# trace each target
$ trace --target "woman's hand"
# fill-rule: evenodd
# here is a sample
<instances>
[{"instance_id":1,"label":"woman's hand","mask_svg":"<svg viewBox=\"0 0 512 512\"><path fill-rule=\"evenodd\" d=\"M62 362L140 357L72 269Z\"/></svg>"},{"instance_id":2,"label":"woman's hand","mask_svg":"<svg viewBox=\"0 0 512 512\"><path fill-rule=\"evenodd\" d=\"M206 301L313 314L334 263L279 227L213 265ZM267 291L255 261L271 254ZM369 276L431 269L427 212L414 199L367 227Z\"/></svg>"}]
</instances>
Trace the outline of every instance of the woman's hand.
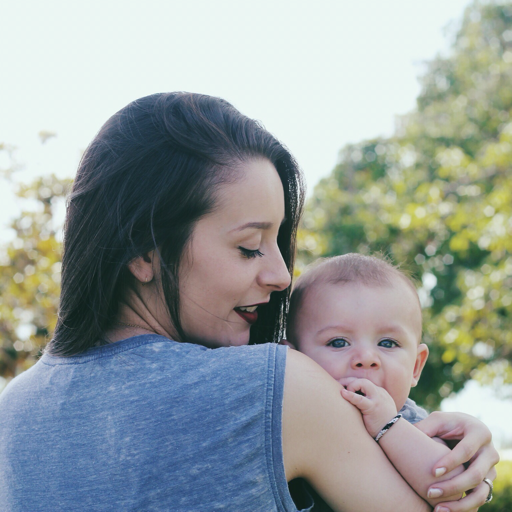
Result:
<instances>
[{"instance_id":1,"label":"woman's hand","mask_svg":"<svg viewBox=\"0 0 512 512\"><path fill-rule=\"evenodd\" d=\"M440 459L434 467L434 475L439 476L450 471L460 464L467 466L467 470L455 477L438 484L429 490L433 497L449 496L462 492L472 491L460 501L441 503L436 506L435 512L474 512L484 503L489 493L489 485L482 480L486 477L492 481L496 478L496 471L494 467L499 460L499 455L492 443L491 432L482 422L467 414L459 413L434 412L424 420L416 424L418 428L430 437L438 437L448 442L457 441L452 451Z\"/></svg>"}]
</instances>

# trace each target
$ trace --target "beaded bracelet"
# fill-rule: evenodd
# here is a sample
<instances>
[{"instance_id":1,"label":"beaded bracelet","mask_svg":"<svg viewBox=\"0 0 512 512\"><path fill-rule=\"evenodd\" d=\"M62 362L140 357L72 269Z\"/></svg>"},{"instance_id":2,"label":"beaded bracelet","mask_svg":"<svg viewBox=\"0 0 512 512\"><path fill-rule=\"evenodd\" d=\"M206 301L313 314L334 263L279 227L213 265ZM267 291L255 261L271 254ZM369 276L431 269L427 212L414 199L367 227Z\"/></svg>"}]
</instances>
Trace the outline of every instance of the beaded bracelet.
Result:
<instances>
[{"instance_id":1,"label":"beaded bracelet","mask_svg":"<svg viewBox=\"0 0 512 512\"><path fill-rule=\"evenodd\" d=\"M402 417L402 414L398 414L388 422L379 432L375 438L375 441L378 442L387 431Z\"/></svg>"}]
</instances>

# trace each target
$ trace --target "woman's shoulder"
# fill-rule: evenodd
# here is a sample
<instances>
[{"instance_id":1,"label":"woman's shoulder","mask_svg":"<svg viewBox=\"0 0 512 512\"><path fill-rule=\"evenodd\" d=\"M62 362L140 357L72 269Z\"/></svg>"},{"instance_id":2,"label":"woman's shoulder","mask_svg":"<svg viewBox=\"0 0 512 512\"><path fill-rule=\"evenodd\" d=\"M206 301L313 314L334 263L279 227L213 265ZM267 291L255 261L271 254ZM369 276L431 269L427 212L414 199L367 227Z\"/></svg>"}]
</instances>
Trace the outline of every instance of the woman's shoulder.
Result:
<instances>
[{"instance_id":1,"label":"woman's shoulder","mask_svg":"<svg viewBox=\"0 0 512 512\"><path fill-rule=\"evenodd\" d=\"M199 381L226 387L227 383L238 381L238 388L252 388L265 385L269 379L276 382L279 387L283 387L287 352L286 347L271 343L258 345L210 348L197 344L177 342L163 336L147 334L133 337L114 343L92 348L82 354L71 357L56 357L46 353L39 362L39 373L44 373L46 368L53 367L53 378L60 376L67 381L69 380L69 367L73 366L74 380L93 381L96 385L103 380L111 387L127 381L152 382L156 393L159 385L164 393L168 390L169 381L179 387L196 386Z\"/></svg>"}]
</instances>

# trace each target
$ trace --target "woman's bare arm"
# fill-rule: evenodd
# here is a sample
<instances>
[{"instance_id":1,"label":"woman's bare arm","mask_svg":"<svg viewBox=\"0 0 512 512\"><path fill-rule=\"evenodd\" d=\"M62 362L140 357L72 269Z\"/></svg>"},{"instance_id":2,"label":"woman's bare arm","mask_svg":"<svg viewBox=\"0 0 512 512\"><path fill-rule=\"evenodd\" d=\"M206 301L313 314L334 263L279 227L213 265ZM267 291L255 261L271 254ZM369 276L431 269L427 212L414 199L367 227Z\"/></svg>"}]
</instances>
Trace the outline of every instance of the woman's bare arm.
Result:
<instances>
[{"instance_id":1,"label":"woman's bare arm","mask_svg":"<svg viewBox=\"0 0 512 512\"><path fill-rule=\"evenodd\" d=\"M359 512L363 510L378 510L382 512L429 512L431 507L417 495L402 478L388 460L380 448L366 431L359 411L340 396L341 386L311 359L295 351L289 351L286 368L283 410L283 446L285 470L288 481L300 477L305 478L336 511L347 512Z\"/></svg>"}]
</instances>

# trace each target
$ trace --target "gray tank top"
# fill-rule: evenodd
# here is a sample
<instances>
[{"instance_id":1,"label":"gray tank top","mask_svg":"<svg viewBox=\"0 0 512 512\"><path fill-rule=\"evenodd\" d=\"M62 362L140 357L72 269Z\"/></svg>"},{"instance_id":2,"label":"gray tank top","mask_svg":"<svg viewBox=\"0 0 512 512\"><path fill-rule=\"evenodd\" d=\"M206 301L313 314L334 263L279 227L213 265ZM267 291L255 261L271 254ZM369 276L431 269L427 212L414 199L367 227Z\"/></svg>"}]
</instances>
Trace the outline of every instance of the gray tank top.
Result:
<instances>
[{"instance_id":1,"label":"gray tank top","mask_svg":"<svg viewBox=\"0 0 512 512\"><path fill-rule=\"evenodd\" d=\"M106 346L94 348L79 356L64 358L45 355L30 369L11 381L0 397L0 511L203 511L296 511L286 483L282 453L281 426L286 347L272 344L212 349L192 344L178 343L157 335L142 335Z\"/></svg>"}]
</instances>

